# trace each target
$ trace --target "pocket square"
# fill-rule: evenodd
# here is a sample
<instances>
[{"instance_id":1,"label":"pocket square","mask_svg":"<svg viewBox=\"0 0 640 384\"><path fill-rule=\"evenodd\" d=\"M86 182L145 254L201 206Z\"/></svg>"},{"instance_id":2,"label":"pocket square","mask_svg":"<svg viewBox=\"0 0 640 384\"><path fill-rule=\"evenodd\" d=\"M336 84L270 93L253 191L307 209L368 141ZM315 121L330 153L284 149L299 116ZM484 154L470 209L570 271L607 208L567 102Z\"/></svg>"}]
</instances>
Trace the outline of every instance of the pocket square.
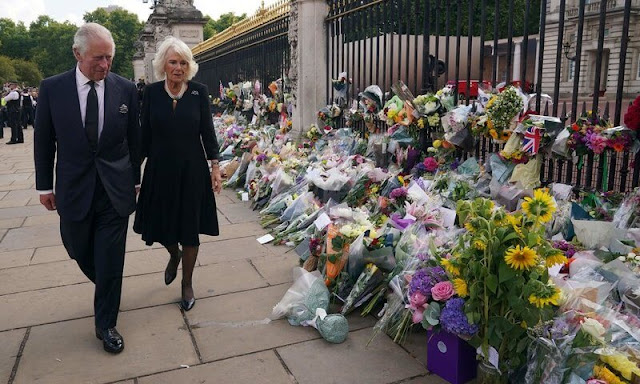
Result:
<instances>
[{"instance_id":1,"label":"pocket square","mask_svg":"<svg viewBox=\"0 0 640 384\"><path fill-rule=\"evenodd\" d=\"M196 90L195 90L190 94L195 95L199 95L199 92Z\"/></svg>"},{"instance_id":2,"label":"pocket square","mask_svg":"<svg viewBox=\"0 0 640 384\"><path fill-rule=\"evenodd\" d=\"M122 104L119 109L119 111L121 114L125 114L128 113L128 109L127 105L123 104Z\"/></svg>"}]
</instances>

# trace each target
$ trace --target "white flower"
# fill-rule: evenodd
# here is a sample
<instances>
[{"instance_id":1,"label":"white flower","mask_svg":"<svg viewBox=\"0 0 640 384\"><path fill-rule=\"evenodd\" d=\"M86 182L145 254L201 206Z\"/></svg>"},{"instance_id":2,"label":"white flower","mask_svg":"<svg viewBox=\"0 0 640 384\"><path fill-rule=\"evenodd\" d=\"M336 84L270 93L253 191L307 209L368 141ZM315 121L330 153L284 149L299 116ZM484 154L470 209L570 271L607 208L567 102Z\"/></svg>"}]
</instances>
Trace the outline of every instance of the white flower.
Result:
<instances>
[{"instance_id":1,"label":"white flower","mask_svg":"<svg viewBox=\"0 0 640 384\"><path fill-rule=\"evenodd\" d=\"M640 261L640 255L638 256L636 256L635 259L636 261Z\"/></svg>"},{"instance_id":2,"label":"white flower","mask_svg":"<svg viewBox=\"0 0 640 384\"><path fill-rule=\"evenodd\" d=\"M637 255L634 253L633 252L629 252L627 256L630 259L634 259Z\"/></svg>"},{"instance_id":3,"label":"white flower","mask_svg":"<svg viewBox=\"0 0 640 384\"><path fill-rule=\"evenodd\" d=\"M625 256L622 256L618 257L618 260L622 262L625 262L626 261L626 257Z\"/></svg>"},{"instance_id":4,"label":"white flower","mask_svg":"<svg viewBox=\"0 0 640 384\"><path fill-rule=\"evenodd\" d=\"M596 341L605 344L604 335L606 331L603 325L598 321L594 319L588 318L581 324L581 329L587 333Z\"/></svg>"}]
</instances>

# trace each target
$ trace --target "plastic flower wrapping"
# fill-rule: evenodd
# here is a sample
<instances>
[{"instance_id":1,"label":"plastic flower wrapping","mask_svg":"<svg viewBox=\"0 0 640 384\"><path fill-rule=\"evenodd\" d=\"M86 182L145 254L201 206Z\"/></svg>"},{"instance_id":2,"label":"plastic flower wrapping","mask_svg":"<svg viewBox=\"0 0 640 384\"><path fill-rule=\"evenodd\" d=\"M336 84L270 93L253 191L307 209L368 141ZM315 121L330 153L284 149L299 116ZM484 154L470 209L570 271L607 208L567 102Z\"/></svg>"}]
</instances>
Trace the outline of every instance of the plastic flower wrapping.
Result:
<instances>
[{"instance_id":1,"label":"plastic flower wrapping","mask_svg":"<svg viewBox=\"0 0 640 384\"><path fill-rule=\"evenodd\" d=\"M633 107L623 128L612 128L608 122L588 116L565 128L558 119L532 114L519 115L526 101L519 90L509 87L497 95L485 93L470 105L455 106L447 90L413 97L403 87L394 87L395 96L386 98L378 86L367 87L353 104L332 104L321 110L321 124L301 131L283 129L279 122L270 122L270 113L291 120L283 82L268 96L259 94L254 87L229 88L236 98L253 97L254 117L234 107L213 119L221 150L225 184L256 210L261 226L274 237L273 243L292 248L299 257L302 268L295 269L293 285L274 310L273 318L286 317L292 325L314 326L328 342L342 342L348 335L347 316L376 316L372 338L384 333L401 344L412 330L423 328L453 334L476 348L478 358L496 366L501 373L517 383L631 383L638 381L640 290L640 191L623 194L583 190L559 183L538 189L541 159L584 150L586 154L633 150L636 144ZM479 135L506 142L482 161L473 156ZM388 129L363 135L359 130L366 122L387 123ZM341 127L342 114L352 127Z\"/></svg>"}]
</instances>

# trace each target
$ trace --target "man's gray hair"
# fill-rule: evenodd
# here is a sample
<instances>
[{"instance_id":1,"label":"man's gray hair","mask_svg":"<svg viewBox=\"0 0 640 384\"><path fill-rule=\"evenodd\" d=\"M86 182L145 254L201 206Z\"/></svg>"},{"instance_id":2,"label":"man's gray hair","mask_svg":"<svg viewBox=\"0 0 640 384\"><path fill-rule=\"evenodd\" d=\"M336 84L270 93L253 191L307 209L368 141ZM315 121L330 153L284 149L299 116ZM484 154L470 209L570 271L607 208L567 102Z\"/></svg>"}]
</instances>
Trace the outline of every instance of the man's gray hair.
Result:
<instances>
[{"instance_id":1,"label":"man's gray hair","mask_svg":"<svg viewBox=\"0 0 640 384\"><path fill-rule=\"evenodd\" d=\"M164 68L170 50L175 53L183 59L188 62L188 68L186 74L187 80L191 80L194 77L198 70L198 64L193 59L193 55L191 49L182 41L172 36L169 36L159 45L153 64L154 73L157 80L163 80L167 77Z\"/></svg>"},{"instance_id":2,"label":"man's gray hair","mask_svg":"<svg viewBox=\"0 0 640 384\"><path fill-rule=\"evenodd\" d=\"M81 55L85 54L90 41L93 40L98 39L110 41L113 47L112 56L115 55L115 44L111 33L108 29L101 25L96 23L86 23L79 27L79 28L74 36L74 42L72 48L77 50Z\"/></svg>"}]
</instances>

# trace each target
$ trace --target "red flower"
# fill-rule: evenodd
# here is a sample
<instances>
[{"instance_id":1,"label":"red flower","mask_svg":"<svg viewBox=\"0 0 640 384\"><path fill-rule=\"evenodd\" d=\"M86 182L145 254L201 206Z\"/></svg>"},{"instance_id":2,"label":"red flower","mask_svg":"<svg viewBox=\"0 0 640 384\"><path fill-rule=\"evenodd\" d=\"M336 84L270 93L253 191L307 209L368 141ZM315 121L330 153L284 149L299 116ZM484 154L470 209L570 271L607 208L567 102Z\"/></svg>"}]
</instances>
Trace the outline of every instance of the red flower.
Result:
<instances>
[{"instance_id":1,"label":"red flower","mask_svg":"<svg viewBox=\"0 0 640 384\"><path fill-rule=\"evenodd\" d=\"M634 131L638 130L640 127L640 96L635 99L633 103L628 109L624 116L624 124L630 129Z\"/></svg>"},{"instance_id":2,"label":"red flower","mask_svg":"<svg viewBox=\"0 0 640 384\"><path fill-rule=\"evenodd\" d=\"M572 128L573 131L576 132L580 130L580 127L575 123L573 123Z\"/></svg>"}]
</instances>

